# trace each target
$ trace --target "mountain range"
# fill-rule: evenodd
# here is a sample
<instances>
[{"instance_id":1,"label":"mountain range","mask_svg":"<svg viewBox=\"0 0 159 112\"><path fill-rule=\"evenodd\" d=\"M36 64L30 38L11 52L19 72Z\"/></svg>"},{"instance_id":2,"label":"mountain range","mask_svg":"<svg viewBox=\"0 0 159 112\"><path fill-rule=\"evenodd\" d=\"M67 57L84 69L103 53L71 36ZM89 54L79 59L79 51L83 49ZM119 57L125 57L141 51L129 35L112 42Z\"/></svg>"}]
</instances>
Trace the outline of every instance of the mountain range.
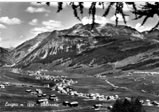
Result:
<instances>
[{"instance_id":1,"label":"mountain range","mask_svg":"<svg viewBox=\"0 0 159 112\"><path fill-rule=\"evenodd\" d=\"M80 67L81 65L90 66L88 67L107 65L111 66L113 68L125 70L130 69L153 69L159 67L159 48L158 50L159 42L159 30L155 29L155 31L139 32L135 29L128 26L108 24L102 25L96 23L93 29L92 29L90 24L82 25L84 24L77 24L72 27L68 29L60 30L55 30L51 32L46 32L39 34L34 38L23 43L12 50L9 51L3 48L0 48L0 66L28 67L36 64L49 65L54 66L59 65L63 66L64 65L68 67Z\"/></svg>"}]
</instances>

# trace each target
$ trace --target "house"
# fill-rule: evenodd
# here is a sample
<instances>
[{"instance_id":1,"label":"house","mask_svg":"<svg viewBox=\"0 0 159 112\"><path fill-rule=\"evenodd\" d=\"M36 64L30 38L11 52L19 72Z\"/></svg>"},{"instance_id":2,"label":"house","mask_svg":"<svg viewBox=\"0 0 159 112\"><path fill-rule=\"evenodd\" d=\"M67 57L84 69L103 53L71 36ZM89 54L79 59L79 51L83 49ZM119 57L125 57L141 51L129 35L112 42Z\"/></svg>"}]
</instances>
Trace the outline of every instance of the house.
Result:
<instances>
[{"instance_id":1,"label":"house","mask_svg":"<svg viewBox=\"0 0 159 112\"><path fill-rule=\"evenodd\" d=\"M36 102L30 101L27 102L27 107L34 107L36 104ZM19 104L22 105L24 106L24 104Z\"/></svg>"},{"instance_id":2,"label":"house","mask_svg":"<svg viewBox=\"0 0 159 112\"><path fill-rule=\"evenodd\" d=\"M26 92L31 93L32 90L31 89L27 89Z\"/></svg>"},{"instance_id":3,"label":"house","mask_svg":"<svg viewBox=\"0 0 159 112\"><path fill-rule=\"evenodd\" d=\"M41 99L37 100L37 103L40 104L48 104L48 102L49 104L48 99Z\"/></svg>"},{"instance_id":4,"label":"house","mask_svg":"<svg viewBox=\"0 0 159 112\"><path fill-rule=\"evenodd\" d=\"M45 97L48 95L44 93L43 92L42 96Z\"/></svg>"},{"instance_id":5,"label":"house","mask_svg":"<svg viewBox=\"0 0 159 112\"><path fill-rule=\"evenodd\" d=\"M48 98L50 99L49 100L55 101L59 101L58 97L54 96L56 97L53 96Z\"/></svg>"},{"instance_id":6,"label":"house","mask_svg":"<svg viewBox=\"0 0 159 112\"><path fill-rule=\"evenodd\" d=\"M49 88L50 88L50 84L45 84L44 87Z\"/></svg>"},{"instance_id":7,"label":"house","mask_svg":"<svg viewBox=\"0 0 159 112\"><path fill-rule=\"evenodd\" d=\"M119 95L115 95L115 97L114 95L115 99L119 99Z\"/></svg>"},{"instance_id":8,"label":"house","mask_svg":"<svg viewBox=\"0 0 159 112\"><path fill-rule=\"evenodd\" d=\"M56 97L56 95L55 94L51 94L50 97Z\"/></svg>"},{"instance_id":9,"label":"house","mask_svg":"<svg viewBox=\"0 0 159 112\"><path fill-rule=\"evenodd\" d=\"M68 106L69 105L69 101L64 101L63 104L64 106Z\"/></svg>"},{"instance_id":10,"label":"house","mask_svg":"<svg viewBox=\"0 0 159 112\"><path fill-rule=\"evenodd\" d=\"M151 102L148 98L144 103L144 105L148 106L152 106Z\"/></svg>"},{"instance_id":11,"label":"house","mask_svg":"<svg viewBox=\"0 0 159 112\"><path fill-rule=\"evenodd\" d=\"M38 94L42 94L43 93L41 89L36 89L36 91Z\"/></svg>"},{"instance_id":12,"label":"house","mask_svg":"<svg viewBox=\"0 0 159 112\"><path fill-rule=\"evenodd\" d=\"M140 100L140 103L144 104L144 100Z\"/></svg>"},{"instance_id":13,"label":"house","mask_svg":"<svg viewBox=\"0 0 159 112\"><path fill-rule=\"evenodd\" d=\"M33 92L35 91L31 92L31 95L37 95L37 92Z\"/></svg>"},{"instance_id":14,"label":"house","mask_svg":"<svg viewBox=\"0 0 159 112\"><path fill-rule=\"evenodd\" d=\"M70 102L69 105L71 107L77 107L78 106L78 102L76 101L72 101L74 102Z\"/></svg>"},{"instance_id":15,"label":"house","mask_svg":"<svg viewBox=\"0 0 159 112\"><path fill-rule=\"evenodd\" d=\"M36 96L41 97L42 97L42 94L39 94Z\"/></svg>"},{"instance_id":16,"label":"house","mask_svg":"<svg viewBox=\"0 0 159 112\"><path fill-rule=\"evenodd\" d=\"M111 105L106 108L110 110L114 107L112 105Z\"/></svg>"},{"instance_id":17,"label":"house","mask_svg":"<svg viewBox=\"0 0 159 112\"><path fill-rule=\"evenodd\" d=\"M0 88L5 88L5 85L1 84L0 83Z\"/></svg>"},{"instance_id":18,"label":"house","mask_svg":"<svg viewBox=\"0 0 159 112\"><path fill-rule=\"evenodd\" d=\"M151 104L155 105L153 106L158 106L159 104L159 102L155 101L151 102Z\"/></svg>"},{"instance_id":19,"label":"house","mask_svg":"<svg viewBox=\"0 0 159 112\"><path fill-rule=\"evenodd\" d=\"M4 82L4 85L9 86L11 84L8 82Z\"/></svg>"},{"instance_id":20,"label":"house","mask_svg":"<svg viewBox=\"0 0 159 112\"><path fill-rule=\"evenodd\" d=\"M98 109L102 107L102 104L97 104L93 105L94 109Z\"/></svg>"}]
</instances>

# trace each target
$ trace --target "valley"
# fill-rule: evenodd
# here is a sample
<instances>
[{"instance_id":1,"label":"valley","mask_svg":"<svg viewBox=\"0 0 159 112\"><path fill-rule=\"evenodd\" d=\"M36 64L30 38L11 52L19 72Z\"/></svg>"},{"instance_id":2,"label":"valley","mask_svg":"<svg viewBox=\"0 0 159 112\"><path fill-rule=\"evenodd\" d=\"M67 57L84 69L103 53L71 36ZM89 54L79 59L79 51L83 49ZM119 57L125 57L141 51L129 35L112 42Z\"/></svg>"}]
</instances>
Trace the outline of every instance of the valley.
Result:
<instances>
[{"instance_id":1,"label":"valley","mask_svg":"<svg viewBox=\"0 0 159 112\"><path fill-rule=\"evenodd\" d=\"M146 101L148 98L151 102L155 101L159 102L159 91L157 90L158 86L158 74L151 74L151 72L145 72L145 73L133 71L121 72L119 71L101 74L88 75L84 73L82 74L76 73L72 73L65 71L61 71L54 70L51 72L42 69L38 71L25 71L15 72L15 70L5 70L1 69L1 75L0 82L1 86L0 91L0 98L1 100L0 104L1 110L5 112L12 111L25 111L29 112L34 111L46 111L51 112L52 110L56 112L60 111L71 112L77 111L81 112L92 112L96 111L105 112L109 112L108 107L112 105L117 97L123 98L127 97L131 98L132 97L138 97L142 100L145 105L144 107L154 112L158 111L159 107L154 105L149 105ZM78 102L78 106L73 107L62 105L66 101L71 102L76 101ZM41 99L48 99L48 102L40 104L36 102ZM60 81L73 82L68 85L64 83L65 86L60 86ZM54 94L58 100L49 100L49 96ZM60 88L61 87L65 88L66 87L73 89L67 92ZM97 110L93 106L97 104L103 105ZM42 95L46 94L45 96L41 96L40 93L36 92L39 88L42 92ZM58 85L56 89L56 85Z\"/></svg>"},{"instance_id":2,"label":"valley","mask_svg":"<svg viewBox=\"0 0 159 112\"><path fill-rule=\"evenodd\" d=\"M95 27L92 31L90 24L85 25L77 24L70 28L63 30L56 30L39 34L34 38L23 43L12 50L2 49L0 56L0 110L3 112L37 112L35 111L44 112L109 112L113 105L117 99L137 97L143 105L146 111L147 112L155 112L159 111L159 89L158 91L159 83L159 71L158 67L159 54L157 37L154 37L152 31L150 35L139 32L131 27L119 25L107 24L105 26L101 26L95 23ZM148 38L152 35L153 39ZM156 36L156 32L159 34L159 32L155 31L155 36Z\"/></svg>"}]
</instances>

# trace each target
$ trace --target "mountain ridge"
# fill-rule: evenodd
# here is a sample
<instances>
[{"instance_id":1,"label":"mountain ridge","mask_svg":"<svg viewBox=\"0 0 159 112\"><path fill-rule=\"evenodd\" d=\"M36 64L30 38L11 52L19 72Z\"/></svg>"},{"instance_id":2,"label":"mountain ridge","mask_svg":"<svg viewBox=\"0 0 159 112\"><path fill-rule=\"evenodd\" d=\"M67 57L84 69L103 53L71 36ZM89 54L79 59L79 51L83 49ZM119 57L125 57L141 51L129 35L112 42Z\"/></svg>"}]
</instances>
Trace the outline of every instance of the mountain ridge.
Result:
<instances>
[{"instance_id":1,"label":"mountain ridge","mask_svg":"<svg viewBox=\"0 0 159 112\"><path fill-rule=\"evenodd\" d=\"M66 49L65 50L65 52L67 55L66 51L67 47L69 50L69 48L73 50L73 49L76 51L71 52L71 53L75 52L73 53L75 54L70 56L73 57L86 50L94 46L97 41L97 40L101 40L100 37L101 36L105 39L101 41L104 41L111 38L113 39L118 38L118 35L123 33L123 35L127 34L128 35L132 34L132 31L135 35L136 33L140 35L141 34L134 29L130 27L120 26L116 27L115 25L109 24L102 26L102 28L100 24L95 24L95 28L93 29L91 29L91 24L81 25L83 24L77 24L72 27L71 28L59 31L54 31L48 35L48 37L44 39L36 49L35 49L27 56L21 61L23 64L20 65L23 65L26 62L30 62L29 61L29 60L36 61L37 61L40 55L43 51L46 54L50 53L50 55L52 51L52 55L56 54L58 49L60 52L64 52L60 50ZM130 39L132 40L141 39L137 37L132 35ZM129 38L125 36L119 37L124 39ZM34 53L36 55L30 55ZM50 50L50 49L55 49L51 51ZM85 49L84 47L88 46ZM81 51L82 46L83 48ZM65 46L65 48L62 47ZM23 62L24 60L25 62L24 63ZM46 47L46 51L45 49ZM78 50L78 54L77 52ZM17 63L19 64L21 63Z\"/></svg>"},{"instance_id":2,"label":"mountain ridge","mask_svg":"<svg viewBox=\"0 0 159 112\"><path fill-rule=\"evenodd\" d=\"M67 66L81 65L79 64L94 65L98 65L110 63L120 62L120 61L130 57L135 56L141 53L145 52L145 53L152 49L152 50L157 48L153 46L159 45L158 44L158 42L154 39L149 39L146 37L148 34L139 32L135 29L128 26L121 25L117 26L116 26L112 24L108 24L104 25L96 24L95 25L94 29L91 29L91 24L87 24L85 25L81 24L77 24L68 29L60 30L55 30L51 32L48 32L37 35L36 37L23 43L15 48L11 52L15 60L15 65L18 67L24 66L29 66L30 64L37 63L47 64L55 62L59 60L60 60L59 64L63 64L67 62L71 63ZM126 66L132 63L127 63L125 66ZM30 45L29 48L25 46ZM21 53L22 54L18 56L18 52L19 54ZM30 47L31 51L28 51ZM153 37L153 33L151 36Z\"/></svg>"}]
</instances>

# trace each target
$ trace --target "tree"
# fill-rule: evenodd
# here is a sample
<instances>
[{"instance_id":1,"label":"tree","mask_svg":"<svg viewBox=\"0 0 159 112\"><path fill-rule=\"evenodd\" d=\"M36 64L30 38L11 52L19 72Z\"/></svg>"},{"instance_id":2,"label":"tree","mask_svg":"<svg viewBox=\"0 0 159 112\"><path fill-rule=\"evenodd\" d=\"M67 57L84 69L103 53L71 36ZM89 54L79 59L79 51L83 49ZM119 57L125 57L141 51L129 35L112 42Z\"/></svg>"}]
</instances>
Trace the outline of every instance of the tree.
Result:
<instances>
[{"instance_id":1,"label":"tree","mask_svg":"<svg viewBox=\"0 0 159 112\"><path fill-rule=\"evenodd\" d=\"M150 18L154 17L154 15L157 15L159 19L159 3L159 2L154 2L156 3L152 4L148 2L146 2L146 4L141 7L142 8L137 10L134 12L135 11L131 11L137 15L135 19L136 21L136 19L140 19L140 18L144 17L144 19L141 25L144 25L146 21ZM158 19L158 23L150 30L152 30L156 29L159 25L159 21Z\"/></svg>"},{"instance_id":2,"label":"tree","mask_svg":"<svg viewBox=\"0 0 159 112\"><path fill-rule=\"evenodd\" d=\"M118 24L118 19L119 19L117 15L117 14L121 14L124 22L126 26L127 22L125 17L130 15L126 15L123 10L124 2L109 2L109 5L106 6L104 3L105 2L91 2L91 7L90 5L88 13L92 18L92 28L94 27L95 23L96 7L97 4L102 5L103 7L104 12L102 16L107 17L107 16L109 13L112 7L115 7L115 10L114 15L116 16L115 23L117 26ZM145 17L141 25L144 25L148 19L154 17L152 16L157 15L159 19L159 3L159 2L155 2L154 4L147 2L146 3L146 4L141 6L141 9L137 8L135 2L125 2L126 5L128 5L132 6L132 11L131 11L135 16L134 20L141 19L143 17ZM78 11L79 11L82 16L83 12L84 7L83 2L79 2L78 4L73 3L75 2L70 2L69 4L72 8L74 16L79 20L81 20L79 16ZM58 2L57 13L58 13L63 10L63 2ZM159 26L159 21L158 19L158 23L150 30L153 30ZM50 2L46 2L46 5L49 6L50 6ZM37 2L40 3L42 2Z\"/></svg>"},{"instance_id":3,"label":"tree","mask_svg":"<svg viewBox=\"0 0 159 112\"><path fill-rule=\"evenodd\" d=\"M145 112L145 111L141 103L138 98L131 98L130 100L125 98L126 99L120 99L116 100L116 102L114 104L112 110L111 108L111 112Z\"/></svg>"}]
</instances>

